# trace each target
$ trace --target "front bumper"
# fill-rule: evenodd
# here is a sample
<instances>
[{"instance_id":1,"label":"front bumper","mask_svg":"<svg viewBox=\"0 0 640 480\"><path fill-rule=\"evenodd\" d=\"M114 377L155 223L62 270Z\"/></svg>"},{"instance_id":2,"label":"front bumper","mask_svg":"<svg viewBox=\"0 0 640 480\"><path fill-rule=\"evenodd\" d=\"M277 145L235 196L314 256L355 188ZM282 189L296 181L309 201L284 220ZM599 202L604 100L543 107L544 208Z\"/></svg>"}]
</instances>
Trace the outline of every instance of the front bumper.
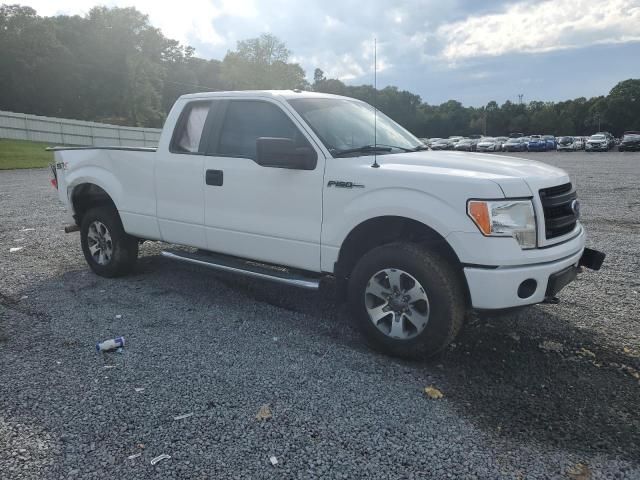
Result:
<instances>
[{"instance_id":1,"label":"front bumper","mask_svg":"<svg viewBox=\"0 0 640 480\"><path fill-rule=\"evenodd\" d=\"M483 268L471 267L463 268L467 280L473 308L490 310L511 308L539 303L556 294L575 279L581 265L598 271L604 259L604 254L590 249L582 248L567 257L552 262L514 267Z\"/></svg>"}]
</instances>

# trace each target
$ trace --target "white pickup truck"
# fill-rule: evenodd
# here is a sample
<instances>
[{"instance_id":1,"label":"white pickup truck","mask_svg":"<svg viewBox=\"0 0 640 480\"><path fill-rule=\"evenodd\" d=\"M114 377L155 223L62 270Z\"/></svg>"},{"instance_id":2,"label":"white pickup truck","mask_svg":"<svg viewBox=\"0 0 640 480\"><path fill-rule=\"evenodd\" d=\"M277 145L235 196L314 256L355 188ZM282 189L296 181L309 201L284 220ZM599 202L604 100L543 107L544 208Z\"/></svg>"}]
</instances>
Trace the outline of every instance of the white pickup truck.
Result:
<instances>
[{"instance_id":1,"label":"white pickup truck","mask_svg":"<svg viewBox=\"0 0 640 480\"><path fill-rule=\"evenodd\" d=\"M334 276L345 289L356 321L371 344L389 353L404 356L432 355L444 349L460 330L467 311L504 309L544 302L573 280L582 266L599 269L605 254L585 248L585 231L579 221L579 205L574 187L565 171L537 162L504 156L431 151L413 135L366 103L344 97L301 91L207 92L182 96L170 111L157 149L131 148L56 148L52 182L74 218L69 230L80 230L82 249L90 268L99 275L113 277L132 271L141 241L156 240L195 248L166 250L163 254L173 259L310 289L319 289L321 277Z\"/></svg>"}]
</instances>

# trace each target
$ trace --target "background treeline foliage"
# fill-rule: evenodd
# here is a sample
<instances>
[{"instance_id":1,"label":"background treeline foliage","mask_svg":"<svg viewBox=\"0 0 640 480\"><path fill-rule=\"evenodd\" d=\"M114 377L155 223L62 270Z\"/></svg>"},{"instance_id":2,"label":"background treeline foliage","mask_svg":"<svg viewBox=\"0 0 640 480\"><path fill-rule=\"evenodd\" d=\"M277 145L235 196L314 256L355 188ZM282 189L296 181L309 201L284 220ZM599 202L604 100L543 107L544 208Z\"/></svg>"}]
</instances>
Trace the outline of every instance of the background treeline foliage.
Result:
<instances>
[{"instance_id":1,"label":"background treeline foliage","mask_svg":"<svg viewBox=\"0 0 640 480\"><path fill-rule=\"evenodd\" d=\"M132 8L95 7L85 16L40 17L32 8L15 5L1 5L0 13L0 109L21 112L139 126L159 127L176 98L183 94L200 91L253 89L307 89L350 96L373 103L374 90L371 85L349 86L336 79L327 79L320 69L315 69L313 83L307 82L305 72L300 65L289 61L291 53L277 38L269 34L238 42L236 50L228 52L223 60L207 60L195 57L193 48L167 38L149 23L147 16ZM377 91L377 102L380 109L419 136L435 137L483 133L497 135L515 132L550 134L589 135L600 128L618 135L625 130L640 130L640 79L619 82L607 95L588 99L582 98L555 103L535 101L523 104L490 102L484 107L465 107L454 99L437 106L424 103L418 95L391 86Z\"/></svg>"}]
</instances>

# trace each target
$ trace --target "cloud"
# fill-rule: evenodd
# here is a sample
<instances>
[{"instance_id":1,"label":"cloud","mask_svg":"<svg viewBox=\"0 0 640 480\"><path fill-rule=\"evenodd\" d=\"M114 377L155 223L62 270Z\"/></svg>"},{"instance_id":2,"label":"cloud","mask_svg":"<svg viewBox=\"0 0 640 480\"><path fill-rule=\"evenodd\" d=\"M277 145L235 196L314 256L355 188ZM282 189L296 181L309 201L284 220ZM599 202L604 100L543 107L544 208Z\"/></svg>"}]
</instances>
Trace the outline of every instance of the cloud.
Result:
<instances>
[{"instance_id":1,"label":"cloud","mask_svg":"<svg viewBox=\"0 0 640 480\"><path fill-rule=\"evenodd\" d=\"M150 22L168 37L194 47L199 57L220 59L241 40L256 37L267 31L279 37L293 53L292 60L301 64L312 82L314 68L321 68L327 77L338 78L348 83L373 83L373 39L377 37L378 87L393 85L416 92L431 103L453 98L479 105L493 99L516 98L518 93L550 99L576 94L585 95L606 93L619 79L637 77L637 67L631 59L640 58L640 0L448 0L376 0L369 2L353 0L181 0L177 3L147 0L18 0L21 4L33 6L40 15L86 14L93 5L126 7L133 6L149 16ZM606 69L590 60L607 57ZM527 85L526 78L536 80Z\"/></svg>"},{"instance_id":2,"label":"cloud","mask_svg":"<svg viewBox=\"0 0 640 480\"><path fill-rule=\"evenodd\" d=\"M624 43L640 40L640 0L609 0L605 2L598 0L548 0L543 2L521 2L507 7L503 12L471 17L464 20L442 25L437 30L437 35L445 46L439 55L448 61L454 61L481 56L498 56L516 52L535 53L583 47L590 45Z\"/></svg>"}]
</instances>

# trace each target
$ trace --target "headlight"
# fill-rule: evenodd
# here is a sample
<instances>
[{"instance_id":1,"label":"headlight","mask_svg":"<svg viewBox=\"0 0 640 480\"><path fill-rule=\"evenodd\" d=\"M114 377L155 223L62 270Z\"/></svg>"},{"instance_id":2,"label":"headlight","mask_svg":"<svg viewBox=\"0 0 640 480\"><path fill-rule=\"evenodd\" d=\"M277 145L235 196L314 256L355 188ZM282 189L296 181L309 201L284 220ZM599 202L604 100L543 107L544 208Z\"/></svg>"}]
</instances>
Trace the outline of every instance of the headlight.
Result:
<instances>
[{"instance_id":1,"label":"headlight","mask_svg":"<svg viewBox=\"0 0 640 480\"><path fill-rule=\"evenodd\" d=\"M467 206L467 213L485 236L506 237L514 237L522 249L531 249L536 247L536 227L534 210L531 200L480 201L476 200L469 200Z\"/></svg>"}]
</instances>

